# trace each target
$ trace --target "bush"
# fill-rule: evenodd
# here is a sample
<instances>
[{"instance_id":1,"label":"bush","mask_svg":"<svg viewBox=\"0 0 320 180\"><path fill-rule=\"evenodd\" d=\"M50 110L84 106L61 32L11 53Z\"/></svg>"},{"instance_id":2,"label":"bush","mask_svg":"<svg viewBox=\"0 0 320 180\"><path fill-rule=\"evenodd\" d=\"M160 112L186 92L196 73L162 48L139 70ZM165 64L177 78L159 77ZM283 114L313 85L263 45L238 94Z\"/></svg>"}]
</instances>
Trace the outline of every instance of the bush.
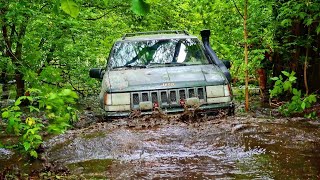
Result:
<instances>
[{"instance_id":1,"label":"bush","mask_svg":"<svg viewBox=\"0 0 320 180\"><path fill-rule=\"evenodd\" d=\"M296 113L303 113L306 108L310 108L312 105L317 100L316 95L313 94L309 95L305 95L305 93L302 97L302 91L295 88L293 88L293 86L296 82L295 72L291 72L291 73L284 71L282 71L283 75L285 75L284 79L281 74L279 77L273 77L272 80L274 80L275 84L272 90L270 90L270 97L278 97L282 96L286 93L287 93L291 96L291 100L287 102L283 105L279 107L279 112L286 116L289 116ZM306 117L311 118L315 116L317 114L314 112L305 115Z\"/></svg>"},{"instance_id":2,"label":"bush","mask_svg":"<svg viewBox=\"0 0 320 180\"><path fill-rule=\"evenodd\" d=\"M32 157L37 158L38 156L36 151L43 141L42 135L43 137L44 132L51 133L62 133L70 127L72 122L77 120L77 110L72 106L75 104L78 97L76 93L69 89L62 89L55 92L49 92L51 93L44 92L38 89L29 89L30 96L23 96L17 99L14 105L2 109L2 117L6 124L6 132L18 136L19 140L17 147L28 153ZM28 113L23 110L21 104L26 101L28 101ZM42 118L38 117L42 116Z\"/></svg>"}]
</instances>

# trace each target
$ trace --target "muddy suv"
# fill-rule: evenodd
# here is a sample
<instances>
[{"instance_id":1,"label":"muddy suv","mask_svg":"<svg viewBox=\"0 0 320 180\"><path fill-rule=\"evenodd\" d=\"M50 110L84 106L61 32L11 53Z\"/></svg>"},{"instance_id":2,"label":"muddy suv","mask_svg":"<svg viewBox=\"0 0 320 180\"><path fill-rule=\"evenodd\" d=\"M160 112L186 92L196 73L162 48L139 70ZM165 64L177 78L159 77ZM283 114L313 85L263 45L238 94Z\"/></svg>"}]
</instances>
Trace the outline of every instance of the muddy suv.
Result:
<instances>
[{"instance_id":1,"label":"muddy suv","mask_svg":"<svg viewBox=\"0 0 320 180\"><path fill-rule=\"evenodd\" d=\"M209 42L210 30L201 30L202 44L196 36L189 35L186 31L166 31L146 32L126 34L114 44L109 56L106 68L94 68L90 70L90 77L95 78L102 79L102 85L101 92L99 96L101 107L106 111L108 116L127 116L134 112L140 112L143 114L150 114L156 109L160 109L164 112L181 112L188 108L198 109L201 112L210 112L222 109L227 110L228 114L233 114L234 110L234 106L232 100L232 93L230 84L231 76L228 70L228 62L224 63L218 58L210 46Z\"/></svg>"}]
</instances>

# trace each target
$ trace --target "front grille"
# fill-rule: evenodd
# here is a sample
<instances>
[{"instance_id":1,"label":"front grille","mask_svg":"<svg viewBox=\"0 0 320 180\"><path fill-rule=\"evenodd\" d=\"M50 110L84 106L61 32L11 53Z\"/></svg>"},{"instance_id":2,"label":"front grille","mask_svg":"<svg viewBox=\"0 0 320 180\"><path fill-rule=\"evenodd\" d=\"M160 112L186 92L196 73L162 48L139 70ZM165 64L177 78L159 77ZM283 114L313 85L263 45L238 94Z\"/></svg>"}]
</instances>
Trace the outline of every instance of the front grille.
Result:
<instances>
[{"instance_id":1,"label":"front grille","mask_svg":"<svg viewBox=\"0 0 320 180\"><path fill-rule=\"evenodd\" d=\"M158 103L160 107L175 107L180 106L180 100L194 97L198 97L198 98L203 101L200 102L205 102L206 93L204 87L197 87L193 88L189 88L171 89L167 90L151 91L135 92L131 93L131 100L133 109L139 109L139 103L141 102L150 101L153 103Z\"/></svg>"},{"instance_id":2,"label":"front grille","mask_svg":"<svg viewBox=\"0 0 320 180\"><path fill-rule=\"evenodd\" d=\"M189 98L194 97L195 97L195 89L188 89L188 92Z\"/></svg>"},{"instance_id":3,"label":"front grille","mask_svg":"<svg viewBox=\"0 0 320 180\"><path fill-rule=\"evenodd\" d=\"M204 92L204 88L198 88L198 95L199 99L205 99Z\"/></svg>"},{"instance_id":4,"label":"front grille","mask_svg":"<svg viewBox=\"0 0 320 180\"><path fill-rule=\"evenodd\" d=\"M139 105L139 101L140 103L139 98L139 94L138 93L134 93L133 95L132 93L132 104L135 105Z\"/></svg>"},{"instance_id":5,"label":"front grille","mask_svg":"<svg viewBox=\"0 0 320 180\"><path fill-rule=\"evenodd\" d=\"M186 99L186 96L184 88L183 90L179 90L179 93L180 99Z\"/></svg>"},{"instance_id":6,"label":"front grille","mask_svg":"<svg viewBox=\"0 0 320 180\"><path fill-rule=\"evenodd\" d=\"M161 94L161 102L164 103L168 103L167 92L166 91L162 91Z\"/></svg>"},{"instance_id":7,"label":"front grille","mask_svg":"<svg viewBox=\"0 0 320 180\"><path fill-rule=\"evenodd\" d=\"M142 101L148 101L149 97L148 98L148 93L142 93Z\"/></svg>"},{"instance_id":8,"label":"front grille","mask_svg":"<svg viewBox=\"0 0 320 180\"><path fill-rule=\"evenodd\" d=\"M151 95L152 101L153 103L158 102L158 96L157 92L152 92Z\"/></svg>"},{"instance_id":9,"label":"front grille","mask_svg":"<svg viewBox=\"0 0 320 180\"><path fill-rule=\"evenodd\" d=\"M176 91L170 91L170 96L169 96L170 98L170 102L176 102L177 100L177 98Z\"/></svg>"}]
</instances>

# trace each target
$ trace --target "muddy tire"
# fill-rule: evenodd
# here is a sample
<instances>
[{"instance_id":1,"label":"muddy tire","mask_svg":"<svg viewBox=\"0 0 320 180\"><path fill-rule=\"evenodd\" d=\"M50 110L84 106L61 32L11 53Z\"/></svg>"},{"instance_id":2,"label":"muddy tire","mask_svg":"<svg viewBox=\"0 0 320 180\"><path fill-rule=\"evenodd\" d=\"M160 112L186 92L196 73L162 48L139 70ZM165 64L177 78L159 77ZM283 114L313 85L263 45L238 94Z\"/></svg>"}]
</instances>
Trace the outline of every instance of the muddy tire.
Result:
<instances>
[{"instance_id":1,"label":"muddy tire","mask_svg":"<svg viewBox=\"0 0 320 180\"><path fill-rule=\"evenodd\" d=\"M234 116L235 114L235 107L233 104L233 106L228 108L227 115L230 116Z\"/></svg>"}]
</instances>

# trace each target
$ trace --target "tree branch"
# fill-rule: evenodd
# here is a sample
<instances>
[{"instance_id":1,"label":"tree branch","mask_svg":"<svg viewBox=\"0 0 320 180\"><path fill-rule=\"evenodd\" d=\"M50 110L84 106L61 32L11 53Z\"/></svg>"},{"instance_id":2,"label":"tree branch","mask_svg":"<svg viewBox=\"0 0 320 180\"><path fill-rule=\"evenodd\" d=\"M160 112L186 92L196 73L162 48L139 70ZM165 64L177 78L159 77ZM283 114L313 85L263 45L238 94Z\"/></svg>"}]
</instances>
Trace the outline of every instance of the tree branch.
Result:
<instances>
[{"instance_id":1,"label":"tree branch","mask_svg":"<svg viewBox=\"0 0 320 180\"><path fill-rule=\"evenodd\" d=\"M98 6L91 5L89 4L85 4L87 5L82 5L82 7L87 8L96 8L102 10L106 10L106 8Z\"/></svg>"},{"instance_id":2,"label":"tree branch","mask_svg":"<svg viewBox=\"0 0 320 180\"><path fill-rule=\"evenodd\" d=\"M96 18L88 18L84 20L97 20L102 18L106 16L106 14L107 16L110 11L107 12L101 16Z\"/></svg>"},{"instance_id":3,"label":"tree branch","mask_svg":"<svg viewBox=\"0 0 320 180\"><path fill-rule=\"evenodd\" d=\"M5 42L8 49L9 50L11 51L11 43L8 36L7 26L4 24L2 27L2 32L3 38Z\"/></svg>"},{"instance_id":4,"label":"tree branch","mask_svg":"<svg viewBox=\"0 0 320 180\"><path fill-rule=\"evenodd\" d=\"M15 25L14 23L11 27L11 29L10 40L9 40L12 44L14 37L15 32L17 36L18 34L16 30Z\"/></svg>"},{"instance_id":5,"label":"tree branch","mask_svg":"<svg viewBox=\"0 0 320 180\"><path fill-rule=\"evenodd\" d=\"M48 7L48 3L44 4L40 9L41 12L47 5Z\"/></svg>"},{"instance_id":6,"label":"tree branch","mask_svg":"<svg viewBox=\"0 0 320 180\"><path fill-rule=\"evenodd\" d=\"M11 42L8 37L7 26L4 24L2 27L2 33L4 41L5 47L6 47L6 51L5 52L6 56L11 57L11 59L16 59L16 58L13 52L12 53Z\"/></svg>"},{"instance_id":7,"label":"tree branch","mask_svg":"<svg viewBox=\"0 0 320 180\"><path fill-rule=\"evenodd\" d=\"M106 16L111 12L113 11L113 9L122 7L120 8L127 8L130 6L122 5L116 5L112 7L102 15L98 17L94 18L87 18L84 20L98 20Z\"/></svg>"},{"instance_id":8,"label":"tree branch","mask_svg":"<svg viewBox=\"0 0 320 180\"><path fill-rule=\"evenodd\" d=\"M19 33L18 33L17 37L16 50L15 55L17 58L17 59L21 60L22 51L22 47L23 45L21 41L21 40L25 35L27 24L27 19L25 22L21 24Z\"/></svg>"},{"instance_id":9,"label":"tree branch","mask_svg":"<svg viewBox=\"0 0 320 180\"><path fill-rule=\"evenodd\" d=\"M244 18L244 17L240 12L234 0L232 0L234 4L234 5L236 8L239 14L242 18L243 20Z\"/></svg>"}]
</instances>

